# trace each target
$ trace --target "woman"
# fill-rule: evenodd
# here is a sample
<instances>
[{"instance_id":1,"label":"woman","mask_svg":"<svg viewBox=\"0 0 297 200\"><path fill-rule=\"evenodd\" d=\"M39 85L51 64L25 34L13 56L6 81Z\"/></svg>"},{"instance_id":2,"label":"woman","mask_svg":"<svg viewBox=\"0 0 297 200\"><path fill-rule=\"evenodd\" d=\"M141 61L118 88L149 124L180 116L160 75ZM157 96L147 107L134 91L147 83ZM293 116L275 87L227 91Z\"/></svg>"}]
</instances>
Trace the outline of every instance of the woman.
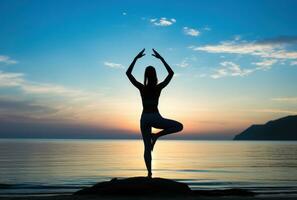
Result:
<instances>
[{"instance_id":1,"label":"woman","mask_svg":"<svg viewBox=\"0 0 297 200\"><path fill-rule=\"evenodd\" d=\"M143 49L135 58L127 70L126 74L133 85L139 89L142 99L143 111L141 116L140 125L145 148L144 149L144 158L146 166L148 173L148 177L151 178L152 177L151 166L151 153L158 138L165 135L181 131L183 129L183 125L176 121L168 119L163 118L160 114L158 108L158 103L160 94L162 89L166 87L172 78L174 74L173 70L170 67L157 51L153 50L154 54L151 55L161 60L168 72L168 74L164 81L158 84L158 81L155 68L151 66L146 67L144 77L144 84L142 84L136 80L132 74L132 71L137 60L145 55L144 53L145 49ZM152 127L163 130L155 134L152 134Z\"/></svg>"}]
</instances>

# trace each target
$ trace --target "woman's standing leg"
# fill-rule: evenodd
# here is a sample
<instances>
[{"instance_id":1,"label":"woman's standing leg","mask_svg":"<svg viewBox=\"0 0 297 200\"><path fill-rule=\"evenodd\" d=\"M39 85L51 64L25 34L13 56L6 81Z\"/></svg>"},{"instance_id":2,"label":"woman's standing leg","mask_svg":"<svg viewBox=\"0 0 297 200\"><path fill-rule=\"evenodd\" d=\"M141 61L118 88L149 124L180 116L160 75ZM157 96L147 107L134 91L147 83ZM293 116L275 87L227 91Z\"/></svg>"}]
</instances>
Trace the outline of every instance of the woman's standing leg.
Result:
<instances>
[{"instance_id":1,"label":"woman's standing leg","mask_svg":"<svg viewBox=\"0 0 297 200\"><path fill-rule=\"evenodd\" d=\"M146 166L148 172L148 176L150 179L152 175L151 168L151 159L152 161L151 152L151 126L150 126L144 122L146 121L142 119L141 122L141 129L144 145L144 158Z\"/></svg>"}]
</instances>

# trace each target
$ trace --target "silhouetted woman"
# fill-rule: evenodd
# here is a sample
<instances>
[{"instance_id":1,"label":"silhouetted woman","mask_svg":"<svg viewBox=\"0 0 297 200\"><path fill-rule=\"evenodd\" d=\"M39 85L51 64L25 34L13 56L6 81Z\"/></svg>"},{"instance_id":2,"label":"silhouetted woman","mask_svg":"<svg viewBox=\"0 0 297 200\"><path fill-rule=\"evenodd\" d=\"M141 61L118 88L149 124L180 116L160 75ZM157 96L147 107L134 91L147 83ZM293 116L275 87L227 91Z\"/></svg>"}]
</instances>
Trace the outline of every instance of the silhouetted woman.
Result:
<instances>
[{"instance_id":1,"label":"silhouetted woman","mask_svg":"<svg viewBox=\"0 0 297 200\"><path fill-rule=\"evenodd\" d=\"M136 80L132 74L133 68L137 60L145 55L144 53L145 49L143 49L135 58L127 70L126 74L133 85L139 89L142 99L143 111L141 116L140 125L145 148L144 151L144 158L148 173L148 177L152 177L151 166L151 152L158 138L162 136L180 131L183 129L183 125L176 121L168 119L163 118L160 114L158 108L158 103L160 94L163 88L167 86L174 74L173 70L170 67L157 51L153 50L154 54L151 55L161 60L168 72L167 76L163 82L159 83L158 82L156 71L154 67L150 66L146 67L144 77L144 84L142 84ZM159 132L155 134L152 134L152 127L159 129L164 129Z\"/></svg>"}]
</instances>

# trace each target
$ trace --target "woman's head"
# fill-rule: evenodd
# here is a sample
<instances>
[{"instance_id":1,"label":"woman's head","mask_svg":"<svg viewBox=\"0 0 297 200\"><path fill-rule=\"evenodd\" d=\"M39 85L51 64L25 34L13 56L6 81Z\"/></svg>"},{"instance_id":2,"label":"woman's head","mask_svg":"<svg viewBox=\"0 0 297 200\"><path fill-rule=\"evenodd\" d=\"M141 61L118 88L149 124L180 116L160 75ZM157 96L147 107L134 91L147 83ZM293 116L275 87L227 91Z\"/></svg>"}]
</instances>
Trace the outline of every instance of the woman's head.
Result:
<instances>
[{"instance_id":1,"label":"woman's head","mask_svg":"<svg viewBox=\"0 0 297 200\"><path fill-rule=\"evenodd\" d=\"M154 67L152 66L148 66L147 68L146 66L144 77L144 85L147 86L156 86L158 82L156 71Z\"/></svg>"}]
</instances>

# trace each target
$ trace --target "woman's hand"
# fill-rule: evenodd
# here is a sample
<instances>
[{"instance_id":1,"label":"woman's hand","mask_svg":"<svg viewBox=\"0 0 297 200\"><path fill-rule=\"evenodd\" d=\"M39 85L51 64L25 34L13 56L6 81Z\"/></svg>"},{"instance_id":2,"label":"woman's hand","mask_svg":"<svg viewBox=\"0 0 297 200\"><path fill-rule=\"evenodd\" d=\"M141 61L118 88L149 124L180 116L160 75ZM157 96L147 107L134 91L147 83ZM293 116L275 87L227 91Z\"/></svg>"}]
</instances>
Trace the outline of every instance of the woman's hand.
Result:
<instances>
[{"instance_id":1,"label":"woman's hand","mask_svg":"<svg viewBox=\"0 0 297 200\"><path fill-rule=\"evenodd\" d=\"M154 54L151 55L159 59L163 59L163 57L154 49L152 49L154 53Z\"/></svg>"},{"instance_id":2,"label":"woman's hand","mask_svg":"<svg viewBox=\"0 0 297 200\"><path fill-rule=\"evenodd\" d=\"M145 48L143 50L139 52L137 56L136 55L135 59L138 59L146 55L144 54Z\"/></svg>"}]
</instances>

